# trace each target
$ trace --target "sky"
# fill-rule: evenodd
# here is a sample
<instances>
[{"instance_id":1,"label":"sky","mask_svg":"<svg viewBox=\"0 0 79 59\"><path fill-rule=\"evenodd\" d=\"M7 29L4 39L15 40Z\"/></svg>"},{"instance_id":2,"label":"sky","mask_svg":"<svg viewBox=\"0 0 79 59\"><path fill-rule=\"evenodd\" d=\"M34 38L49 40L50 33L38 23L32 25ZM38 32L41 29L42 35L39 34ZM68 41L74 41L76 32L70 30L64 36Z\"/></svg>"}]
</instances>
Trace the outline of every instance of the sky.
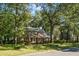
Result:
<instances>
[{"instance_id":1,"label":"sky","mask_svg":"<svg viewBox=\"0 0 79 59\"><path fill-rule=\"evenodd\" d=\"M34 13L38 10L41 10L41 7L36 7L36 5L35 4L31 4L31 6L29 7L33 16L36 14Z\"/></svg>"},{"instance_id":2,"label":"sky","mask_svg":"<svg viewBox=\"0 0 79 59\"><path fill-rule=\"evenodd\" d=\"M36 11L39 10L41 10L41 7L36 7L36 5L34 4L30 4L29 8L31 12L31 13L34 17ZM4 5L1 3L0 4L0 9L2 9Z\"/></svg>"}]
</instances>

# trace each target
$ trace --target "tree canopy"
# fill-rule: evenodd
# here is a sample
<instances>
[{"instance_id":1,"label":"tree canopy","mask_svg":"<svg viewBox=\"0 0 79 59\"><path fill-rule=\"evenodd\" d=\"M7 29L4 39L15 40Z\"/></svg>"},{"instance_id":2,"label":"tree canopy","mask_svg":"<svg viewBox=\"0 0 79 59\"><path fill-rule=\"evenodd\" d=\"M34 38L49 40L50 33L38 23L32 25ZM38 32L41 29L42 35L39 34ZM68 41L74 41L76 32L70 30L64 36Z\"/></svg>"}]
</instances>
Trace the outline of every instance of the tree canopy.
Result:
<instances>
[{"instance_id":1,"label":"tree canopy","mask_svg":"<svg viewBox=\"0 0 79 59\"><path fill-rule=\"evenodd\" d=\"M0 6L0 37L1 43L4 39L4 41L9 40L13 40L15 43L16 45L19 38L20 41L20 37L22 40L22 38L24 39L27 34L26 31L26 27L30 26L31 27L37 27L35 28L42 27L45 31L46 33L50 35L50 40L51 38L50 42L53 42L51 41L58 39L56 38L70 40L71 38L71 41L73 37L73 40L77 40L78 42L79 32L79 16L78 18L79 12L79 4L75 3L77 4L69 4L65 3L67 4L59 3L50 3L44 4L46 3L34 4L29 4L17 3L9 4L5 3L1 3ZM31 13L34 12L34 14ZM36 8L34 9L31 8Z\"/></svg>"}]
</instances>

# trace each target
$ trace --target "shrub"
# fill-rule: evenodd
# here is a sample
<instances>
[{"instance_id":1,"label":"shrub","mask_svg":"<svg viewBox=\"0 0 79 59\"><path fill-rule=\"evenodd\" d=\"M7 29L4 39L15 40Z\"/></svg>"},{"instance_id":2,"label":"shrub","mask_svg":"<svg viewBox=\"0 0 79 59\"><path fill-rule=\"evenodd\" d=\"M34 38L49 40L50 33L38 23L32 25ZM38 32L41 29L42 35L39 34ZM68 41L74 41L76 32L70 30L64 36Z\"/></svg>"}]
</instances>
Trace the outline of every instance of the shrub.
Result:
<instances>
[{"instance_id":1,"label":"shrub","mask_svg":"<svg viewBox=\"0 0 79 59\"><path fill-rule=\"evenodd\" d=\"M17 50L21 48L21 45L17 45L13 48Z\"/></svg>"}]
</instances>

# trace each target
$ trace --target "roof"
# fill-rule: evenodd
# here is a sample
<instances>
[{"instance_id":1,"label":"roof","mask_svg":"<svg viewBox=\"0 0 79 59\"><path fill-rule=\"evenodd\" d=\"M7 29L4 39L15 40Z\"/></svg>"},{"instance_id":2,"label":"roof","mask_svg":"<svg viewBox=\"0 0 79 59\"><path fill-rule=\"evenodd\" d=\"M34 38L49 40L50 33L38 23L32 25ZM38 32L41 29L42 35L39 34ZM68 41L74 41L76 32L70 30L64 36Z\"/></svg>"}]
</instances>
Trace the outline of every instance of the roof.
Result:
<instances>
[{"instance_id":1,"label":"roof","mask_svg":"<svg viewBox=\"0 0 79 59\"><path fill-rule=\"evenodd\" d=\"M50 38L49 34L48 36L47 34L41 27L39 28L27 27L27 31L30 32L37 32L41 33L41 34L37 36L42 36L42 34L45 38L46 37Z\"/></svg>"},{"instance_id":2,"label":"roof","mask_svg":"<svg viewBox=\"0 0 79 59\"><path fill-rule=\"evenodd\" d=\"M41 28L39 28L27 27L27 31L32 32L46 32Z\"/></svg>"}]
</instances>

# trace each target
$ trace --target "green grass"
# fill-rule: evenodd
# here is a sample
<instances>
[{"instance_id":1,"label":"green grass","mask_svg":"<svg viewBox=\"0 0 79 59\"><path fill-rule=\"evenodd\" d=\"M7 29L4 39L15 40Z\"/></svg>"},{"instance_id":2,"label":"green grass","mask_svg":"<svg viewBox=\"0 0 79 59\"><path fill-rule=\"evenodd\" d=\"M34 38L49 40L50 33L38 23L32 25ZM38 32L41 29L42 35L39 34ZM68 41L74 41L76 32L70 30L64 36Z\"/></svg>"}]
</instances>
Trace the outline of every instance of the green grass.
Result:
<instances>
[{"instance_id":1,"label":"green grass","mask_svg":"<svg viewBox=\"0 0 79 59\"><path fill-rule=\"evenodd\" d=\"M25 49L22 49L18 50L1 50L0 52L0 56L14 56L23 54L28 53L35 52L35 50Z\"/></svg>"},{"instance_id":2,"label":"green grass","mask_svg":"<svg viewBox=\"0 0 79 59\"><path fill-rule=\"evenodd\" d=\"M8 44L7 44L3 46L0 46L0 56L13 56L25 54L36 52L37 52L39 51L37 50L42 51L48 50L46 47L41 44L35 45L37 44L31 45L27 45L24 47L19 48L21 49L16 49L12 46L14 45Z\"/></svg>"},{"instance_id":3,"label":"green grass","mask_svg":"<svg viewBox=\"0 0 79 59\"><path fill-rule=\"evenodd\" d=\"M79 43L51 43L47 44L34 44L23 46L19 49L15 49L13 45L9 44L3 45L5 46L0 46L0 56L14 56L19 55L26 54L34 52L42 51L51 50L62 50L66 48L78 47L79 49Z\"/></svg>"}]
</instances>

